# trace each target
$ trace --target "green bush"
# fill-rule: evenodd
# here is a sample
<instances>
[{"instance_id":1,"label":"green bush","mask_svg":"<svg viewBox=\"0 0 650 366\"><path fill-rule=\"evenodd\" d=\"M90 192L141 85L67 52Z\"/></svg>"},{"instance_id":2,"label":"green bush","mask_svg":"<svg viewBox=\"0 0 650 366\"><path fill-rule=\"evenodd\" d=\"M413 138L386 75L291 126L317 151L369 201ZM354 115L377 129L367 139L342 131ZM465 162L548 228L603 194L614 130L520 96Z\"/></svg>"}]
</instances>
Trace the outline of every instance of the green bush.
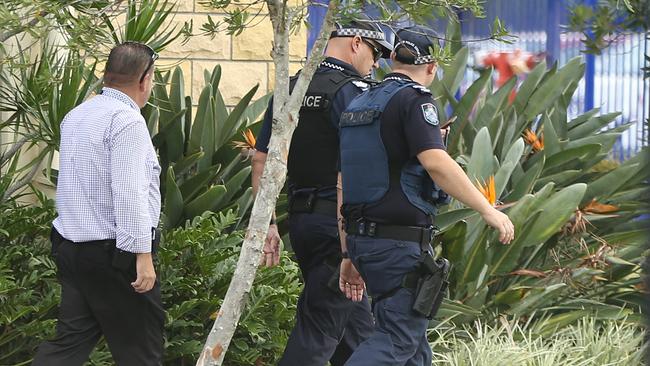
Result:
<instances>
[{"instance_id":1,"label":"green bush","mask_svg":"<svg viewBox=\"0 0 650 366\"><path fill-rule=\"evenodd\" d=\"M13 205L3 206L0 215L0 278L0 365L17 365L29 363L40 341L53 335L57 305L59 301L60 289L55 277L56 266L50 255L49 230L54 214L53 201L43 200L40 206L24 207Z\"/></svg>"},{"instance_id":2,"label":"green bush","mask_svg":"<svg viewBox=\"0 0 650 366\"><path fill-rule=\"evenodd\" d=\"M212 316L218 311L233 274L242 240L242 232L230 230L238 218L233 210L223 213L208 213L195 219L184 227L164 234L158 258L158 275L161 282L164 306L167 312L165 336L165 365L194 365L213 321ZM53 201L45 200L40 206L28 207L17 206L3 211L0 220L4 231L0 236L0 365L14 365L29 364L40 342L54 336L57 308L60 297L60 287L56 279L56 266L50 255L49 231L54 215ZM226 359L226 365L275 364L283 349L294 321L295 307L301 287L298 266L285 256L279 267L260 269ZM91 356L91 365L113 365L106 343L101 341Z\"/></svg>"},{"instance_id":3,"label":"green bush","mask_svg":"<svg viewBox=\"0 0 650 366\"><path fill-rule=\"evenodd\" d=\"M264 96L253 102L252 99L260 85L255 86L244 95L237 105L229 111L219 88L221 68L218 64L212 71L204 70L205 85L198 99L196 114L192 116L192 100L184 91L184 74L179 66L172 71L157 75L151 104L143 110L154 144L160 157L161 171L160 181L163 204L163 225L166 230L181 226L187 221L207 211L216 212L237 207L244 221L252 202L252 190L250 186L250 163L240 154L240 150L232 145L235 140L243 139L242 133L253 125L266 108L270 95Z\"/></svg>"},{"instance_id":4,"label":"green bush","mask_svg":"<svg viewBox=\"0 0 650 366\"><path fill-rule=\"evenodd\" d=\"M203 216L195 218L192 223L165 234L159 257L159 273L162 283L163 300L167 311L165 364L176 365L194 365L212 324L214 315L219 309L233 275L242 241L242 231L229 232L228 228L235 224L237 217L232 210L224 213L207 213ZM226 365L275 364L283 349L294 320L295 308L300 290L299 271L297 265L284 256L280 266L259 270L257 277L226 357Z\"/></svg>"},{"instance_id":5,"label":"green bush","mask_svg":"<svg viewBox=\"0 0 650 366\"><path fill-rule=\"evenodd\" d=\"M516 98L510 102L509 97L517 84L515 78L494 91L490 70L483 71L458 101L455 97L465 73L469 50L464 48L458 51L450 64L442 67L443 76L431 85L440 119L445 121L444 111L451 109L456 122L451 127L448 150L473 181L483 183L486 196L510 216L516 228L515 240L508 245L499 244L495 230L487 226L474 211L454 201L436 216L436 224L443 232L438 250L454 264L450 277L450 301L445 302L439 314L442 319L454 316L453 321L459 324L477 319L493 319L502 314L525 317L553 314L543 331L548 334L587 315L609 318L626 316L638 320L641 296L635 287L640 283L640 260L644 252L648 219L642 217L649 209L643 202L649 194L644 172L648 171L647 149L621 164L607 163L612 146L630 124L604 130L619 113L598 115L598 108L570 120L567 116L569 104L584 73L584 64L576 57L560 67L556 64L549 68L543 62L533 69L517 90Z\"/></svg>"}]
</instances>

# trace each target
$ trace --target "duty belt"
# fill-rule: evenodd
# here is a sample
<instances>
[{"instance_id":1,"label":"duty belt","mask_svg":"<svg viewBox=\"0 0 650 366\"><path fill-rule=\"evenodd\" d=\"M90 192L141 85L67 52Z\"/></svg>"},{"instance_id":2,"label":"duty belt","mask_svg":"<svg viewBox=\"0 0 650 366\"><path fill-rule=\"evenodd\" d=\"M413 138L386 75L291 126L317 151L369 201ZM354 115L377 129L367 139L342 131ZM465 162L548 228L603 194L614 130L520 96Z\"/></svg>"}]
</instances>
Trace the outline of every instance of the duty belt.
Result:
<instances>
[{"instance_id":1,"label":"duty belt","mask_svg":"<svg viewBox=\"0 0 650 366\"><path fill-rule=\"evenodd\" d=\"M352 221L346 220L346 233L350 235L356 235L372 237L383 239L389 239L414 242L419 243L423 249L427 248L437 231L436 227L403 226L382 224L361 219L361 220Z\"/></svg>"},{"instance_id":2,"label":"duty belt","mask_svg":"<svg viewBox=\"0 0 650 366\"><path fill-rule=\"evenodd\" d=\"M336 217L337 207L337 203L323 198L319 198L314 192L313 194L303 195L297 195L290 197L289 208L289 213L316 213Z\"/></svg>"}]
</instances>

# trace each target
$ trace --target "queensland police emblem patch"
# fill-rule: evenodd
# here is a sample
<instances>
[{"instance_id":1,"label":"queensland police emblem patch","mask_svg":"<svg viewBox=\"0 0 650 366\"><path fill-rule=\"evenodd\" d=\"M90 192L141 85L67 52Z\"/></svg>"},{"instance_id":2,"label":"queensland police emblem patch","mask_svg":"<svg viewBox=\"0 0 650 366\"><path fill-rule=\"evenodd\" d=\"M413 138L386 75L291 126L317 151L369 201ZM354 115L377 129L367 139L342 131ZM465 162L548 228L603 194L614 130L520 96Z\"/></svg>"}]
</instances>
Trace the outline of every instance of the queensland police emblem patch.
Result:
<instances>
[{"instance_id":1,"label":"queensland police emblem patch","mask_svg":"<svg viewBox=\"0 0 650 366\"><path fill-rule=\"evenodd\" d=\"M438 126L439 122L436 109L434 105L431 103L426 103L421 105L421 107L423 114L424 118L426 122L434 126Z\"/></svg>"}]
</instances>

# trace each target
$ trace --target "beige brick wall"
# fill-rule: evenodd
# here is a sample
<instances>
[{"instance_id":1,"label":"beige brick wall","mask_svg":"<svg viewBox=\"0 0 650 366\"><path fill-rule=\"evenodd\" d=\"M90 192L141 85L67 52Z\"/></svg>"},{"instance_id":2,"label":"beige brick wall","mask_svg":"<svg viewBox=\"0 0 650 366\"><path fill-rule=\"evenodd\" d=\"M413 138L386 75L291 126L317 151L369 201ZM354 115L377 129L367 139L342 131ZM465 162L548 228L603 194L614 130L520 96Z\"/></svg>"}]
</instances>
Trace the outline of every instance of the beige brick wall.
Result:
<instances>
[{"instance_id":1,"label":"beige brick wall","mask_svg":"<svg viewBox=\"0 0 650 366\"><path fill-rule=\"evenodd\" d=\"M271 24L264 7L262 16L266 18L255 18L252 23L256 25L246 29L238 36L233 36L222 33L213 38L206 36L194 36L185 44L178 40L168 46L157 63L159 68L169 68L178 65L182 68L185 79L185 92L192 97L192 102L196 104L204 83L203 73L206 69L210 71L218 64L222 67L220 89L227 104L231 106L235 104L256 84L260 85L255 97L260 97L272 90L274 83L273 77L274 67L271 56L273 34ZM206 8L196 0L179 0L173 21L181 26L182 22L193 20L193 33L199 33L201 26L207 19L207 15L211 16L215 22L226 15L213 9ZM301 61L306 55L307 30L302 26L300 31L291 37L290 48L290 72L293 73L299 69Z\"/></svg>"}]
</instances>

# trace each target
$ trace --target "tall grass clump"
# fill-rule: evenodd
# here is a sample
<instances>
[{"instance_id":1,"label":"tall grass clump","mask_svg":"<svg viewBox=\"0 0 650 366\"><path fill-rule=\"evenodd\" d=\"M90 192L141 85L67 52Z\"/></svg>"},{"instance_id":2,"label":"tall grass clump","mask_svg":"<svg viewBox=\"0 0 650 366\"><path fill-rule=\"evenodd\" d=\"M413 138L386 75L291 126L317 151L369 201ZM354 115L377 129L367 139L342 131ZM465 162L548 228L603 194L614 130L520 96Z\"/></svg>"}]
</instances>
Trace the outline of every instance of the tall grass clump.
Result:
<instances>
[{"instance_id":1,"label":"tall grass clump","mask_svg":"<svg viewBox=\"0 0 650 366\"><path fill-rule=\"evenodd\" d=\"M475 322L472 327L465 327L461 330L450 328L433 330L437 337L432 343L434 358L433 365L478 366L586 366L617 366L642 365L643 330L635 323L623 321L597 321L593 318L583 318L575 324L559 329L555 332L543 337L537 332L543 325L543 321L532 323L509 322L502 318L500 324L491 325Z\"/></svg>"}]
</instances>

